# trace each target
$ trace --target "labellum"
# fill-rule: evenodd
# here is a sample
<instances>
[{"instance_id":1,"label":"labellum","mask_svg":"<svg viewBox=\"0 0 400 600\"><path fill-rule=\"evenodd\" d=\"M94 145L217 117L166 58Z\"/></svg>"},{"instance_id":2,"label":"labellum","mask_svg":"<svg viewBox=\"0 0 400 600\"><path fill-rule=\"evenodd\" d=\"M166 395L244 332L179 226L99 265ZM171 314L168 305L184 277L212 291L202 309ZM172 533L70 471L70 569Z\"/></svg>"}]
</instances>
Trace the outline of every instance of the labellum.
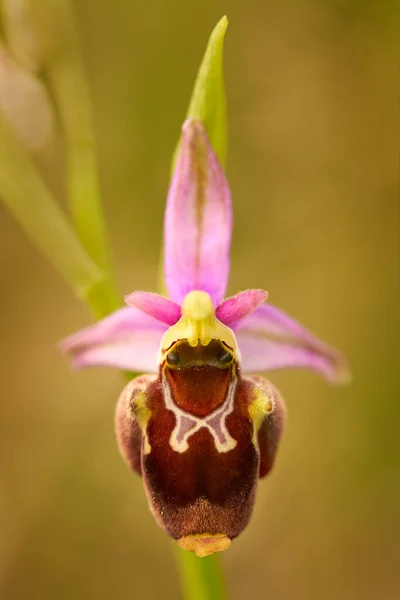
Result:
<instances>
[{"instance_id":1,"label":"labellum","mask_svg":"<svg viewBox=\"0 0 400 600\"><path fill-rule=\"evenodd\" d=\"M184 548L202 556L225 549L248 523L253 507L258 476L264 477L272 467L284 422L284 405L278 393L269 382L260 377L245 377L241 374L239 353L233 331L216 319L211 299L207 293L194 291L188 294L183 303L181 319L165 333L161 343L158 374L138 377L128 384L119 399L116 417L117 435L121 451L131 468L142 476L151 509L158 523Z\"/></svg>"}]
</instances>

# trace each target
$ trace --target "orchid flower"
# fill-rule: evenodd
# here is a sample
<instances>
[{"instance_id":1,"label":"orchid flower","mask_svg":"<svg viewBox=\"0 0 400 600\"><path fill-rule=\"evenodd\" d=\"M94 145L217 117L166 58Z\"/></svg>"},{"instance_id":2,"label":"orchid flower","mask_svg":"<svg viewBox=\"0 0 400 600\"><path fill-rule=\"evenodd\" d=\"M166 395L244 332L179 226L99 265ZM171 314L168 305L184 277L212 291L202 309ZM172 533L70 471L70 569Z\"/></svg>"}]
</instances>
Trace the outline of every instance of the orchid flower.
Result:
<instances>
[{"instance_id":1,"label":"orchid flower","mask_svg":"<svg viewBox=\"0 0 400 600\"><path fill-rule=\"evenodd\" d=\"M164 237L164 275L169 298L153 293L138 291L125 297L128 305L93 325L70 336L61 343L62 349L70 355L75 366L105 365L147 374L138 376L127 385L119 399L116 411L116 432L122 455L133 470L142 476L150 508L160 526L184 548L202 556L226 549L247 524L251 516L258 478L265 477L272 468L285 421L285 406L279 391L267 380L251 373L281 368L304 367L315 370L332 382L342 382L347 372L345 361L341 355L280 310L266 303L267 291L250 289L224 300L228 277L232 221L230 192L226 178L201 122L191 119L184 123L179 154L167 198Z\"/></svg>"}]
</instances>

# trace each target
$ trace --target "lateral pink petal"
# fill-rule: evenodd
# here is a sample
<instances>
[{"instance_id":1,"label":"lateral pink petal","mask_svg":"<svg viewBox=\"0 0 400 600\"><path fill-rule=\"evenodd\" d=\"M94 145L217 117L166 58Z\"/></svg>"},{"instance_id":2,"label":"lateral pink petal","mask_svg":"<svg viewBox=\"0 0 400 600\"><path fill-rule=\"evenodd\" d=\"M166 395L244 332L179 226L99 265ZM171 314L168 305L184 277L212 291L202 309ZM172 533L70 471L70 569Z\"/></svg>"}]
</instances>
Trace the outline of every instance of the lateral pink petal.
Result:
<instances>
[{"instance_id":1,"label":"lateral pink petal","mask_svg":"<svg viewBox=\"0 0 400 600\"><path fill-rule=\"evenodd\" d=\"M346 383L350 379L350 374L346 360L341 353L320 340L296 321L274 306L264 304L259 307L250 315L246 317L234 327L236 337L242 357L242 369L247 372L252 372L272 370L284 368L309 368L318 372L333 383Z\"/></svg>"},{"instance_id":2,"label":"lateral pink petal","mask_svg":"<svg viewBox=\"0 0 400 600\"><path fill-rule=\"evenodd\" d=\"M165 297L158 294L147 292L138 291L124 297L127 304L143 312L157 320L169 326L174 325L179 319L181 315L181 306Z\"/></svg>"},{"instance_id":3,"label":"lateral pink petal","mask_svg":"<svg viewBox=\"0 0 400 600\"><path fill-rule=\"evenodd\" d=\"M79 368L93 366L108 366L138 372L157 372L157 356L162 336L167 326L132 307L124 307L92 325L73 334L60 342L59 348L70 356L73 366Z\"/></svg>"},{"instance_id":4,"label":"lateral pink petal","mask_svg":"<svg viewBox=\"0 0 400 600\"><path fill-rule=\"evenodd\" d=\"M225 300L219 305L216 311L216 315L219 320L227 326L231 326L256 310L256 308L265 302L269 296L267 291L255 289L243 291L236 295Z\"/></svg>"},{"instance_id":5,"label":"lateral pink petal","mask_svg":"<svg viewBox=\"0 0 400 600\"><path fill-rule=\"evenodd\" d=\"M223 170L210 143L204 127L200 121L188 120L183 125L180 151L168 195L165 217L164 250L165 283L171 299L181 304L186 294L193 290L208 291L216 307L224 297L229 273L229 258L232 224L232 216L230 192Z\"/></svg>"}]
</instances>

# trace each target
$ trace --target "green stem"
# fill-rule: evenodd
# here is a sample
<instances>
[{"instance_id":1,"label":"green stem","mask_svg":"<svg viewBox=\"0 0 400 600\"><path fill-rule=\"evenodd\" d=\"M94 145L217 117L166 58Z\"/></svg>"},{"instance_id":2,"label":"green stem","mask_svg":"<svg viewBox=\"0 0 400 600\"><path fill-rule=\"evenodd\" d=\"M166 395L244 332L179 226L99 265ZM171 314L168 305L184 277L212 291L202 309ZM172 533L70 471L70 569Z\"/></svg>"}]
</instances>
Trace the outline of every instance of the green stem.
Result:
<instances>
[{"instance_id":1,"label":"green stem","mask_svg":"<svg viewBox=\"0 0 400 600\"><path fill-rule=\"evenodd\" d=\"M199 558L195 555L176 546L175 553L182 589L184 600L227 600L227 595L223 580L222 571L217 555L211 555L203 558Z\"/></svg>"}]
</instances>

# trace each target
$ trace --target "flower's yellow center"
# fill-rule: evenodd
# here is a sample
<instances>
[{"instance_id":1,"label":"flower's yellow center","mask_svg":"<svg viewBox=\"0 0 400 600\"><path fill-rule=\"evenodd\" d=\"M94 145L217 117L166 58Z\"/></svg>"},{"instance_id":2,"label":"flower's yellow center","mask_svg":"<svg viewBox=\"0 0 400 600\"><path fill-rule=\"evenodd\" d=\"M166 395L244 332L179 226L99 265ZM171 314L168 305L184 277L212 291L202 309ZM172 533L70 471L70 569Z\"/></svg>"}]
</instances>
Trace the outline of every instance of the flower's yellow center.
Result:
<instances>
[{"instance_id":1,"label":"flower's yellow center","mask_svg":"<svg viewBox=\"0 0 400 600\"><path fill-rule=\"evenodd\" d=\"M234 334L230 328L222 324L216 317L212 300L208 293L201 291L191 291L185 297L182 304L182 315L178 322L167 330L164 335L161 342L161 359L165 350L167 350L176 342L183 339L187 340L190 345L194 347L200 343L204 346L208 345L212 339L220 340L226 344L232 351L237 359L237 346Z\"/></svg>"}]
</instances>

